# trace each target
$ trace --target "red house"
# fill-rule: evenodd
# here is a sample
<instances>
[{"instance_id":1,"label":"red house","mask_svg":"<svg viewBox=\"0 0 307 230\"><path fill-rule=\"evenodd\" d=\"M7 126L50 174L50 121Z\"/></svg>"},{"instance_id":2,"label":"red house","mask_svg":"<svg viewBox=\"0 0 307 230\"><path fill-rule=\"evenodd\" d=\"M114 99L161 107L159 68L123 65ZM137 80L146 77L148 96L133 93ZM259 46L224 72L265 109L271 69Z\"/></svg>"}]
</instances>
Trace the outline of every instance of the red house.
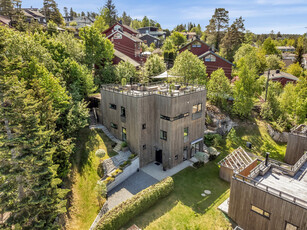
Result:
<instances>
[{"instance_id":1,"label":"red house","mask_svg":"<svg viewBox=\"0 0 307 230\"><path fill-rule=\"evenodd\" d=\"M282 72L279 70L272 70L270 71L269 80L281 82L280 83L284 86L288 83L292 83L295 84L298 80L299 79L295 76L288 73ZM266 77L268 74L267 70L264 74Z\"/></svg>"},{"instance_id":2,"label":"red house","mask_svg":"<svg viewBox=\"0 0 307 230\"><path fill-rule=\"evenodd\" d=\"M138 32L130 27L117 22L117 23L112 26L103 32L110 41L114 44L114 49L118 52L115 52L115 58L113 59L113 63L116 64L121 60L128 61L132 59L133 60L138 63L142 62L141 56L142 50L141 46L142 40L135 36L139 33Z\"/></svg>"},{"instance_id":3,"label":"red house","mask_svg":"<svg viewBox=\"0 0 307 230\"><path fill-rule=\"evenodd\" d=\"M180 48L179 51L180 53L186 50L188 50L199 57L199 58L203 60L207 70L208 77L210 77L211 73L221 67L224 71L226 76L230 79L231 79L231 75L232 69L233 64L219 55L212 51L210 46L204 42L200 40L195 40Z\"/></svg>"},{"instance_id":4,"label":"red house","mask_svg":"<svg viewBox=\"0 0 307 230\"><path fill-rule=\"evenodd\" d=\"M211 75L211 73L219 68L221 68L224 70L226 77L227 77L231 80L232 76L231 78L232 68L233 64L229 61L220 56L214 52L212 51L208 51L198 57L203 60L206 67L206 70L209 78Z\"/></svg>"}]
</instances>

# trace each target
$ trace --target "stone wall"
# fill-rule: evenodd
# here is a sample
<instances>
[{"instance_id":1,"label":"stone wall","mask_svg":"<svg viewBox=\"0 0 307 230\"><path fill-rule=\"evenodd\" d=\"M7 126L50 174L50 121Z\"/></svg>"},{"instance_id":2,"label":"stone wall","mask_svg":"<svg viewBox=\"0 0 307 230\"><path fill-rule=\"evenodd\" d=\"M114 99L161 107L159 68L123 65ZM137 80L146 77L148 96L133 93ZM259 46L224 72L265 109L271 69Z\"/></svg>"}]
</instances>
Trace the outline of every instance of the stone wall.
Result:
<instances>
[{"instance_id":1,"label":"stone wall","mask_svg":"<svg viewBox=\"0 0 307 230\"><path fill-rule=\"evenodd\" d=\"M273 140L278 142L287 143L288 141L289 133L287 132L282 132L282 133L275 130L270 126L272 125L267 124L268 131Z\"/></svg>"},{"instance_id":2,"label":"stone wall","mask_svg":"<svg viewBox=\"0 0 307 230\"><path fill-rule=\"evenodd\" d=\"M110 191L118 185L124 181L138 170L140 166L139 165L139 157L137 157L132 160L130 165L123 169L123 172L117 176L116 176L114 181L107 185L107 189L108 193Z\"/></svg>"}]
</instances>

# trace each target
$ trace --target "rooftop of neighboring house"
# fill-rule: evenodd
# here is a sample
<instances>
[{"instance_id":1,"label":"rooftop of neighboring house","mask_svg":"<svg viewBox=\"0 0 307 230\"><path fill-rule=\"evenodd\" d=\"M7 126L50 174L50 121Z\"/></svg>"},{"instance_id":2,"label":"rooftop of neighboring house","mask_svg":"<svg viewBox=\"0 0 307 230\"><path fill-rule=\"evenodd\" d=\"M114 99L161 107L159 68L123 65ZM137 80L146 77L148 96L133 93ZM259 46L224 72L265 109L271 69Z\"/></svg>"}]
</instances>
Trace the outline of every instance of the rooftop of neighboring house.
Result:
<instances>
[{"instance_id":1,"label":"rooftop of neighboring house","mask_svg":"<svg viewBox=\"0 0 307 230\"><path fill-rule=\"evenodd\" d=\"M283 72L279 70L270 70L270 74L269 79L273 80L275 79L284 78L296 81L299 79L297 77L291 74ZM265 71L264 74L266 76L268 75L268 71Z\"/></svg>"},{"instance_id":2,"label":"rooftop of neighboring house","mask_svg":"<svg viewBox=\"0 0 307 230\"><path fill-rule=\"evenodd\" d=\"M296 54L290 53L282 53L282 58L283 60L287 59L294 60L296 59Z\"/></svg>"},{"instance_id":3,"label":"rooftop of neighboring house","mask_svg":"<svg viewBox=\"0 0 307 230\"><path fill-rule=\"evenodd\" d=\"M140 65L141 64L137 62L128 56L121 52L116 49L114 49L114 56L115 56L126 62L132 63L131 64L135 67L139 67Z\"/></svg>"},{"instance_id":4,"label":"rooftop of neighboring house","mask_svg":"<svg viewBox=\"0 0 307 230\"><path fill-rule=\"evenodd\" d=\"M267 159L262 161L262 162L252 169L247 177L245 177L239 174L234 174L233 179L241 181L259 189L265 192L269 193L287 201L295 204L307 209L307 150L304 155L293 165L289 165L285 163L275 160L268 158L269 155L267 155Z\"/></svg>"},{"instance_id":5,"label":"rooftop of neighboring house","mask_svg":"<svg viewBox=\"0 0 307 230\"><path fill-rule=\"evenodd\" d=\"M23 11L26 12L34 17L40 17L45 18L45 16L41 13L37 10L39 9L31 8L23 8Z\"/></svg>"},{"instance_id":6,"label":"rooftop of neighboring house","mask_svg":"<svg viewBox=\"0 0 307 230\"><path fill-rule=\"evenodd\" d=\"M196 36L196 32L180 32L181 34L186 35L192 36Z\"/></svg>"},{"instance_id":7,"label":"rooftop of neighboring house","mask_svg":"<svg viewBox=\"0 0 307 230\"><path fill-rule=\"evenodd\" d=\"M205 86L199 85L189 85L177 84L173 85L166 83L159 83L145 84L137 83L139 84L125 85L127 86L117 85L102 85L101 89L107 91L115 92L118 93L130 96L139 97L147 96L152 95L158 95L170 97L182 96L183 95L194 93L206 90ZM172 88L171 90L169 89Z\"/></svg>"},{"instance_id":8,"label":"rooftop of neighboring house","mask_svg":"<svg viewBox=\"0 0 307 230\"><path fill-rule=\"evenodd\" d=\"M295 127L291 130L291 133L299 134L300 135L307 136L307 125L302 124L300 125L299 125Z\"/></svg>"},{"instance_id":9,"label":"rooftop of neighboring house","mask_svg":"<svg viewBox=\"0 0 307 230\"><path fill-rule=\"evenodd\" d=\"M294 51L295 49L295 47L291 46L277 46L276 48L283 51Z\"/></svg>"},{"instance_id":10,"label":"rooftop of neighboring house","mask_svg":"<svg viewBox=\"0 0 307 230\"><path fill-rule=\"evenodd\" d=\"M0 21L2 24L9 25L11 21L9 18L10 17L0 15Z\"/></svg>"},{"instance_id":11,"label":"rooftop of neighboring house","mask_svg":"<svg viewBox=\"0 0 307 230\"><path fill-rule=\"evenodd\" d=\"M256 186L264 189L269 192L279 196L284 199L291 201L295 201L298 204L306 208L307 208L307 163L306 159L307 157L307 153L302 157L305 157L305 163L302 164L294 175L289 174L289 168L292 166L285 165L283 168L282 166L278 167L271 167L269 171L263 175L259 175L254 179L257 183Z\"/></svg>"},{"instance_id":12,"label":"rooftop of neighboring house","mask_svg":"<svg viewBox=\"0 0 307 230\"><path fill-rule=\"evenodd\" d=\"M82 16L78 17L64 17L66 22L70 22L73 21L79 23L93 23L95 20L90 17L85 16Z\"/></svg>"}]
</instances>

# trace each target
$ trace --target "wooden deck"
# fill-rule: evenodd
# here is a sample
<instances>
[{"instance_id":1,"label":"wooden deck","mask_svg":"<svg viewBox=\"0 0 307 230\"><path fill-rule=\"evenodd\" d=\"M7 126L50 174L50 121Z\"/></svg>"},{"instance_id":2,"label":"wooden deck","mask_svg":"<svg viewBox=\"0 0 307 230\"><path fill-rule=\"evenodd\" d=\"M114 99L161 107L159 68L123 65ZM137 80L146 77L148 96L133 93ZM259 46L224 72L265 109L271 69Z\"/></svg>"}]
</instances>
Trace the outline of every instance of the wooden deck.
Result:
<instances>
[{"instance_id":1,"label":"wooden deck","mask_svg":"<svg viewBox=\"0 0 307 230\"><path fill-rule=\"evenodd\" d=\"M307 202L307 162L305 162L305 163L295 175L294 177L285 174L280 170L274 168L269 170L264 176L258 176L254 179L260 183L257 186L261 187L263 185L277 190L276 193L280 191L286 194L281 194L285 198L287 198L286 193L292 196ZM273 193L275 192L273 191L269 191Z\"/></svg>"}]
</instances>

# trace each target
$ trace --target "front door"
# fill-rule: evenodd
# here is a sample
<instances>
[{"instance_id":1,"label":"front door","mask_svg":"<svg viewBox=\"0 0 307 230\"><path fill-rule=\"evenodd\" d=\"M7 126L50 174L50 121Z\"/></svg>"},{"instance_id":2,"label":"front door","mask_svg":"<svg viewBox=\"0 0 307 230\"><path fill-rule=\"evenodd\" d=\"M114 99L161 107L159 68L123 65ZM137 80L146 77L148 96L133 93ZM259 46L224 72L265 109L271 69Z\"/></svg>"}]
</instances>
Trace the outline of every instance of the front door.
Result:
<instances>
[{"instance_id":1,"label":"front door","mask_svg":"<svg viewBox=\"0 0 307 230\"><path fill-rule=\"evenodd\" d=\"M198 142L191 145L191 158L194 157L195 153L200 151L200 142Z\"/></svg>"},{"instance_id":2,"label":"front door","mask_svg":"<svg viewBox=\"0 0 307 230\"><path fill-rule=\"evenodd\" d=\"M156 150L156 161L162 164L162 150Z\"/></svg>"},{"instance_id":3,"label":"front door","mask_svg":"<svg viewBox=\"0 0 307 230\"><path fill-rule=\"evenodd\" d=\"M184 147L183 154L183 160L187 160L188 152L188 148L186 147Z\"/></svg>"}]
</instances>

